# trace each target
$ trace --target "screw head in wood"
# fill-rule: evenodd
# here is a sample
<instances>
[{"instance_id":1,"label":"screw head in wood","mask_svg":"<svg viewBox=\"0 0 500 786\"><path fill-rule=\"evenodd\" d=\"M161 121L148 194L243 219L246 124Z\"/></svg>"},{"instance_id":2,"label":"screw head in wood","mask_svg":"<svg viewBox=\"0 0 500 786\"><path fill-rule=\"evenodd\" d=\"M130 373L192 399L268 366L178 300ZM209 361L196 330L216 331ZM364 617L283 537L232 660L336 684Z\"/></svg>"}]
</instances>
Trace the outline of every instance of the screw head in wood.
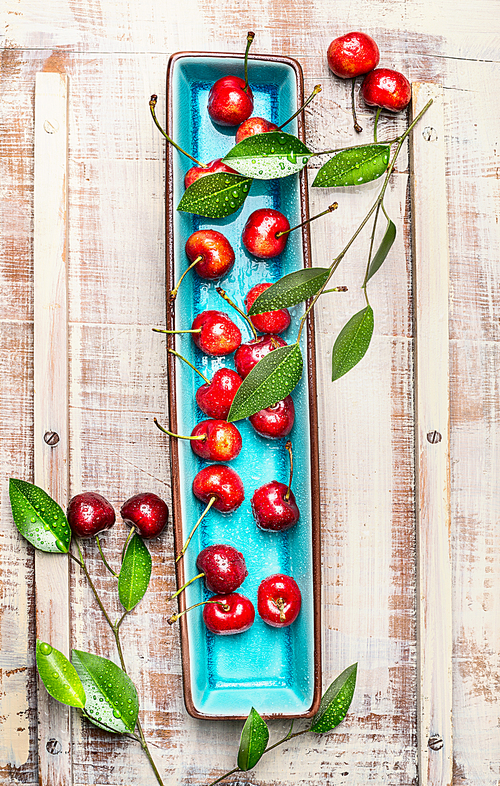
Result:
<instances>
[{"instance_id":1,"label":"screw head in wood","mask_svg":"<svg viewBox=\"0 0 500 786\"><path fill-rule=\"evenodd\" d=\"M440 735L436 734L436 735L431 736L428 741L428 745L432 750L437 751L443 748L444 743L442 738Z\"/></svg>"},{"instance_id":2,"label":"screw head in wood","mask_svg":"<svg viewBox=\"0 0 500 786\"><path fill-rule=\"evenodd\" d=\"M46 748L47 752L53 755L56 755L62 752L62 745L58 740L54 739L49 739L46 744Z\"/></svg>"},{"instance_id":3,"label":"screw head in wood","mask_svg":"<svg viewBox=\"0 0 500 786\"><path fill-rule=\"evenodd\" d=\"M440 432L439 432L435 430L427 433L427 438L428 442L432 444L436 444L440 442L442 440L442 436Z\"/></svg>"},{"instance_id":4,"label":"screw head in wood","mask_svg":"<svg viewBox=\"0 0 500 786\"><path fill-rule=\"evenodd\" d=\"M51 431L47 431L44 435L44 439L45 443L52 447L56 446L59 442L60 438L57 432Z\"/></svg>"},{"instance_id":5,"label":"screw head in wood","mask_svg":"<svg viewBox=\"0 0 500 786\"><path fill-rule=\"evenodd\" d=\"M50 134L56 133L59 129L59 122L55 119L50 120L48 119L44 121L43 127L46 132Z\"/></svg>"},{"instance_id":6,"label":"screw head in wood","mask_svg":"<svg viewBox=\"0 0 500 786\"><path fill-rule=\"evenodd\" d=\"M422 135L423 137L426 141L435 141L438 139L437 130L432 127L428 126L423 129Z\"/></svg>"}]
</instances>

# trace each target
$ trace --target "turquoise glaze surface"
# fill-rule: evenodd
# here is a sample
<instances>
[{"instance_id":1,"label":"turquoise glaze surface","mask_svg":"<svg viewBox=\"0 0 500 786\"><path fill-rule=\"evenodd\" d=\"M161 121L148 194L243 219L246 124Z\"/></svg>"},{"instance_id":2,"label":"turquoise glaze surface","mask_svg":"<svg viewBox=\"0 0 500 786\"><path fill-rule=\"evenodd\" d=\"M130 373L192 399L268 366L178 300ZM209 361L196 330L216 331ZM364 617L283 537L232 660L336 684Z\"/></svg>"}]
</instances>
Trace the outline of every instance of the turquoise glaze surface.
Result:
<instances>
[{"instance_id":1,"label":"turquoise glaze surface","mask_svg":"<svg viewBox=\"0 0 500 786\"><path fill-rule=\"evenodd\" d=\"M291 436L294 453L293 489L300 509L300 521L287 533L266 533L257 528L249 505L255 488L273 479L288 483L289 465L284 439L276 441L258 437L247 420L236 423L243 437L243 450L230 465L241 475L245 489L245 501L237 511L225 515L211 510L202 522L185 555L187 577L197 575L196 556L209 544L229 543L244 554L249 576L238 591L249 597L257 609L257 589L262 579L277 572L293 575L302 592L302 608L297 620L289 628L275 629L265 624L258 615L250 631L232 636L215 636L206 630L200 607L187 614L193 703L200 714L246 716L253 705L261 714L301 715L311 708L314 684L311 506L308 387L305 374L292 395L297 413ZM292 226L300 222L299 176L295 175L279 181L253 181L247 201L239 211L226 219L211 220L176 211L174 218L174 277L176 281L188 264L183 246L191 233L200 228L214 228L226 235L235 250L236 264L220 284L242 308L245 295L252 286L263 281L273 282L283 275L303 266L301 230L292 233L282 256L266 262L252 258L241 244L241 232L249 214L259 207L271 206L284 212ZM204 163L225 155L234 144L235 130L214 126L206 111L208 92L215 79L227 74L243 75L242 59L182 57L174 65L170 87L173 112L172 138ZM293 69L284 63L249 61L249 78L254 96L254 113L281 124L297 109L296 78ZM192 272L185 277L176 300L176 328L190 328L195 315L206 309L232 310L215 291L217 284L204 282ZM184 534L185 539L204 508L193 496L191 488L193 477L207 463L195 456L186 440L179 445L179 466ZM189 434L196 423L206 418L196 406L195 393L202 381L187 365L177 360L178 433ZM176 336L175 347L209 378L220 366L234 367L232 356L211 358L196 350L189 334ZM184 191L183 176L192 163L174 150L174 205L178 204ZM188 606L211 596L200 579L188 588L186 601ZM291 309L292 324L283 337L291 344L295 339L302 307ZM244 321L234 311L230 317L239 325L244 341L252 337ZM285 129L296 134L296 120Z\"/></svg>"}]
</instances>

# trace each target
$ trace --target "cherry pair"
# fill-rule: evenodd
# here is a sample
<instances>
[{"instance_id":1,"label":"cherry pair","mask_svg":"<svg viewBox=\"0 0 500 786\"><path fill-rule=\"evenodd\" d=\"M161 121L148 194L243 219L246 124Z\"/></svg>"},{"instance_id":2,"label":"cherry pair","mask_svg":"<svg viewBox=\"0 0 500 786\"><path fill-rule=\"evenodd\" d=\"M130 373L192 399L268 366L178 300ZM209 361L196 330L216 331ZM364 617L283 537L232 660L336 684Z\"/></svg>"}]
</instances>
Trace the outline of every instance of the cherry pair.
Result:
<instances>
[{"instance_id":1,"label":"cherry pair","mask_svg":"<svg viewBox=\"0 0 500 786\"><path fill-rule=\"evenodd\" d=\"M103 496L95 492L84 492L75 496L70 500L67 511L67 519L74 535L81 538L88 538L93 537L113 526L116 520L114 508ZM134 527L139 535L144 539L152 539L161 534L168 522L168 508L165 502L155 494L150 492L143 492L132 497L123 504L120 511L123 519L129 526Z\"/></svg>"},{"instance_id":2,"label":"cherry pair","mask_svg":"<svg viewBox=\"0 0 500 786\"><path fill-rule=\"evenodd\" d=\"M263 580L259 586L257 596L257 609L260 617L270 626L280 628L287 627L293 623L299 614L301 606L301 594L298 586L293 578L284 574L274 574ZM203 609L203 619L206 626L211 632L217 635L230 635L247 631L253 624L255 617L255 609L250 599L239 593L232 593L228 595L219 595L206 602Z\"/></svg>"},{"instance_id":3,"label":"cherry pair","mask_svg":"<svg viewBox=\"0 0 500 786\"><path fill-rule=\"evenodd\" d=\"M351 32L332 41L328 48L327 55L329 67L334 74L342 78L350 78L355 79L359 76L366 75L362 84L361 92L365 101L368 105L375 106L397 113L407 107L411 99L411 85L404 75L394 70L385 68L376 69L380 56L377 44L369 35L361 32ZM357 124L355 119L355 130L361 130Z\"/></svg>"}]
</instances>

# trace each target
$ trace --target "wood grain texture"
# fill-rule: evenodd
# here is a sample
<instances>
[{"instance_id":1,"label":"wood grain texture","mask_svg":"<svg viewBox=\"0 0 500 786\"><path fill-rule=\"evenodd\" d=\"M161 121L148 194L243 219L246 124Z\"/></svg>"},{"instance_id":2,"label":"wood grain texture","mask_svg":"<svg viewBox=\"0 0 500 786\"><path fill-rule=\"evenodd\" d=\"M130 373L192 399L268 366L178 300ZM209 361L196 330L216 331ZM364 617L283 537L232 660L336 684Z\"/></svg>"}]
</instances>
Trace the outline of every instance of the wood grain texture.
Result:
<instances>
[{"instance_id":1,"label":"wood grain texture","mask_svg":"<svg viewBox=\"0 0 500 786\"><path fill-rule=\"evenodd\" d=\"M70 75L69 149L70 495L85 488L100 491L118 507L131 494L147 487L168 498L168 450L150 419L165 412L166 387L163 341L149 330L164 321L164 144L149 119L147 104L151 92L158 93L160 118L167 56L180 49L239 51L247 29L256 29L256 51L293 55L303 64L306 92L320 81L324 90L307 111L308 141L316 150L353 143L347 85L329 75L324 54L331 39L349 29L365 29L378 39L385 65L401 69L415 81L441 81L445 94L446 172L450 250L451 487L453 583L454 784L497 786L500 776L498 623L499 572L498 497L498 222L500 207L497 167L499 120L497 114L499 71L494 4L446 1L432 6L420 0L310 1L300 4L263 0L253 7L193 0L169 8L155 0L49 0L44 4L6 0L2 80L5 135L0 139L3 201L0 206L6 242L1 256L2 345L13 357L2 361L2 472L32 479L32 226L34 73L46 69ZM280 784L416 784L416 679L412 285L407 159L402 155L387 198L388 212L401 229L391 253L369 287L376 320L374 341L362 364L333 386L330 380L330 351L337 331L362 302L359 284L364 271L368 237L362 235L334 278L350 291L328 295L317 309L323 534L324 686L352 661L360 660L358 689L347 722L323 738L302 737L270 753L242 782L273 786ZM139 688L145 730L167 784L204 784L234 766L241 724L197 722L187 716L181 700L180 657L176 633L165 624L165 589L173 587L170 532L153 547L154 583L124 630L126 660ZM1 581L7 604L2 621L2 731L25 727L15 757L0 745L1 786L37 781L32 649L34 636L31 596L32 554L13 529L7 502L2 498ZM156 783L138 746L113 738L81 721L74 712L73 746L74 784ZM338 193L339 211L313 226L314 264L326 265L350 234L377 191L371 187ZM72 644L117 659L112 643L78 570L72 573ZM110 607L115 610L112 588L89 547L89 562ZM127 532L121 522L102 540L113 561ZM380 135L384 139L403 129L406 118L387 116L381 120ZM27 668L17 674L16 691L24 716L15 715L5 671ZM361 140L370 140L373 111L360 106ZM330 203L330 193L311 191L311 214ZM274 724L273 740L287 732L283 725ZM16 648L5 646L13 635Z\"/></svg>"}]
</instances>

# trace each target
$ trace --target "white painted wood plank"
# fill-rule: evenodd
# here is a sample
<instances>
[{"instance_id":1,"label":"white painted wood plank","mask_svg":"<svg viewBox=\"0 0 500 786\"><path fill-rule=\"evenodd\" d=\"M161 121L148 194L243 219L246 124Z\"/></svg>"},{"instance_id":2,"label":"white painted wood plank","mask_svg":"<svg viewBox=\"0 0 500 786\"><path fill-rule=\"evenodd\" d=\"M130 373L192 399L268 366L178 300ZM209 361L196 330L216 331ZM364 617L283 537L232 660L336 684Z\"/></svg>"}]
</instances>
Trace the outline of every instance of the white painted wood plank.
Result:
<instances>
[{"instance_id":1,"label":"white painted wood plank","mask_svg":"<svg viewBox=\"0 0 500 786\"><path fill-rule=\"evenodd\" d=\"M418 687L419 786L449 786L452 781L452 587L450 529L449 420L449 330L448 326L449 268L447 203L446 197L443 88L434 84L416 83L413 88L413 116L417 114L431 97L434 102L411 137L414 268L415 350L417 546Z\"/></svg>"},{"instance_id":2,"label":"white painted wood plank","mask_svg":"<svg viewBox=\"0 0 500 786\"><path fill-rule=\"evenodd\" d=\"M68 128L67 124L68 76L56 73L38 73L36 77L35 100L34 223L34 437L35 483L43 488L64 507L67 503L68 483L68 337L67 314L67 186ZM68 656L70 647L69 630L69 560L61 555L37 552L35 561L36 625L37 638L48 642ZM51 699L39 680L38 706L39 780L41 786L68 786L72 781L71 746L71 709Z\"/></svg>"}]
</instances>

